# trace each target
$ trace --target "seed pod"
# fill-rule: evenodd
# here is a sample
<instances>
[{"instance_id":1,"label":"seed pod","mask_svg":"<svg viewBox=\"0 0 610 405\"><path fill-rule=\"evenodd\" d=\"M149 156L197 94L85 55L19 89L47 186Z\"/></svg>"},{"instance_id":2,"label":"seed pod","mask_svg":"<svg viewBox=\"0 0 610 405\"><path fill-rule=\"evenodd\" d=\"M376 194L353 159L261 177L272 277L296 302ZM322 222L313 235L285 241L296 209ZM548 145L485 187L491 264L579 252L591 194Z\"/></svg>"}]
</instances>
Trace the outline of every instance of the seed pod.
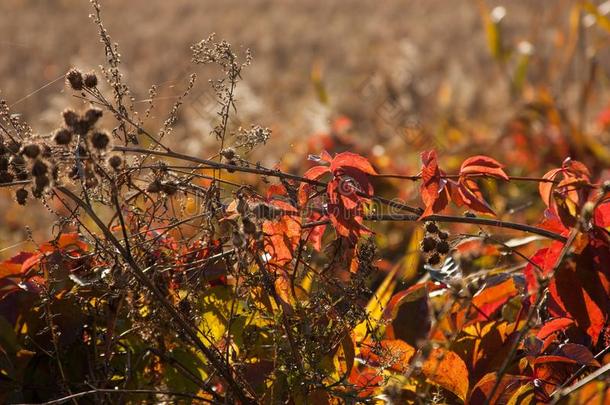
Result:
<instances>
[{"instance_id":1,"label":"seed pod","mask_svg":"<svg viewBox=\"0 0 610 405\"><path fill-rule=\"evenodd\" d=\"M27 190L23 189L17 189L15 195L16 201L21 205L25 205L27 200L28 194L29 194Z\"/></svg>"},{"instance_id":2,"label":"seed pod","mask_svg":"<svg viewBox=\"0 0 610 405\"><path fill-rule=\"evenodd\" d=\"M40 155L41 151L41 149L39 145L35 144L30 144L23 146L20 153L31 159L35 159L36 158Z\"/></svg>"},{"instance_id":3,"label":"seed pod","mask_svg":"<svg viewBox=\"0 0 610 405\"><path fill-rule=\"evenodd\" d=\"M73 90L78 91L82 90L83 88L83 76L79 69L73 68L66 74L66 80L69 85Z\"/></svg>"},{"instance_id":4,"label":"seed pod","mask_svg":"<svg viewBox=\"0 0 610 405\"><path fill-rule=\"evenodd\" d=\"M450 247L446 240L442 240L438 242L437 247L437 252L441 254L447 254L449 251Z\"/></svg>"},{"instance_id":5,"label":"seed pod","mask_svg":"<svg viewBox=\"0 0 610 405\"><path fill-rule=\"evenodd\" d=\"M48 165L43 161L39 159L38 159L34 161L34 162L31 169L31 172L34 177L37 177L42 176L47 174L48 170Z\"/></svg>"},{"instance_id":6,"label":"seed pod","mask_svg":"<svg viewBox=\"0 0 610 405\"><path fill-rule=\"evenodd\" d=\"M118 155L113 155L109 157L107 161L110 167L114 169L114 170L118 170L121 166L123 162L121 157Z\"/></svg>"},{"instance_id":7,"label":"seed pod","mask_svg":"<svg viewBox=\"0 0 610 405\"><path fill-rule=\"evenodd\" d=\"M91 139L91 143L96 149L101 150L105 150L108 145L110 141L110 139L107 133L101 131L97 131L92 134Z\"/></svg>"},{"instance_id":8,"label":"seed pod","mask_svg":"<svg viewBox=\"0 0 610 405\"><path fill-rule=\"evenodd\" d=\"M438 234L439 239L444 240L446 240L448 237L448 233L443 231L440 231Z\"/></svg>"},{"instance_id":9,"label":"seed pod","mask_svg":"<svg viewBox=\"0 0 610 405\"><path fill-rule=\"evenodd\" d=\"M90 71L84 75L84 85L88 88L93 88L97 87L98 83L98 80L96 75L94 71Z\"/></svg>"},{"instance_id":10,"label":"seed pod","mask_svg":"<svg viewBox=\"0 0 610 405\"><path fill-rule=\"evenodd\" d=\"M88 125L92 126L103 116L103 112L104 111L99 108L95 107L90 107L92 108L87 109L84 116L85 117L85 121L87 121Z\"/></svg>"},{"instance_id":11,"label":"seed pod","mask_svg":"<svg viewBox=\"0 0 610 405\"><path fill-rule=\"evenodd\" d=\"M434 233L438 232L438 226L433 222L428 222L425 224L425 228L426 232L430 233Z\"/></svg>"},{"instance_id":12,"label":"seed pod","mask_svg":"<svg viewBox=\"0 0 610 405\"><path fill-rule=\"evenodd\" d=\"M62 112L62 116L66 125L70 128L74 128L78 123L80 118L79 116L73 109L67 108Z\"/></svg>"},{"instance_id":13,"label":"seed pod","mask_svg":"<svg viewBox=\"0 0 610 405\"><path fill-rule=\"evenodd\" d=\"M437 243L436 239L428 236L423 239L421 243L421 248L423 252L429 252L433 251L436 247Z\"/></svg>"},{"instance_id":14,"label":"seed pod","mask_svg":"<svg viewBox=\"0 0 610 405\"><path fill-rule=\"evenodd\" d=\"M50 179L45 175L41 175L43 176L39 176L35 177L35 185L37 190L43 191L46 187L50 185Z\"/></svg>"},{"instance_id":15,"label":"seed pod","mask_svg":"<svg viewBox=\"0 0 610 405\"><path fill-rule=\"evenodd\" d=\"M54 141L59 145L65 145L69 144L72 140L73 135L71 131L65 128L61 128L57 130L56 131L54 135Z\"/></svg>"},{"instance_id":16,"label":"seed pod","mask_svg":"<svg viewBox=\"0 0 610 405\"><path fill-rule=\"evenodd\" d=\"M91 128L93 126L85 119L80 119L80 117L72 128L76 134L83 136L87 134Z\"/></svg>"},{"instance_id":17,"label":"seed pod","mask_svg":"<svg viewBox=\"0 0 610 405\"><path fill-rule=\"evenodd\" d=\"M436 252L431 255L430 256L427 261L428 264L433 266L439 264L441 260L440 255Z\"/></svg>"},{"instance_id":18,"label":"seed pod","mask_svg":"<svg viewBox=\"0 0 610 405\"><path fill-rule=\"evenodd\" d=\"M232 160L235 156L235 150L232 148L226 148L222 150L221 155L228 160Z\"/></svg>"}]
</instances>

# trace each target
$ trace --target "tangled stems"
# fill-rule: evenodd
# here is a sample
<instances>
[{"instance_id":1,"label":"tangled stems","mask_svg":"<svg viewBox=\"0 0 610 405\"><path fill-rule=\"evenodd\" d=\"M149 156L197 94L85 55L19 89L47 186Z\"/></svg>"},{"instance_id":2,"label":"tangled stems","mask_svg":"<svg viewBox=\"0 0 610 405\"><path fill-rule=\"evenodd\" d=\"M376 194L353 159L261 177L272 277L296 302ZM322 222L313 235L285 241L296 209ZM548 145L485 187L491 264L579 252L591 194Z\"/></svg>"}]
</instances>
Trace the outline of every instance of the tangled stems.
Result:
<instances>
[{"instance_id":1,"label":"tangled stems","mask_svg":"<svg viewBox=\"0 0 610 405\"><path fill-rule=\"evenodd\" d=\"M376 221L404 221L415 222L425 220L452 223L459 223L492 226L497 227L517 230L526 232L562 242L566 241L565 237L552 231L529 225L486 218L442 215L432 215L421 219L422 208L413 207L398 201L364 193L358 192L360 196L368 198L393 208L409 212L412 214L374 214L366 216L365 220ZM258 165L254 167L242 167L196 157L176 152L170 150L166 151L151 150L142 148L116 146L114 151L143 155L147 154L188 161L217 169L228 170L255 174L287 180L291 180L301 183L307 183L315 186L326 187L327 183L321 181L310 179L297 175L267 168ZM329 223L325 221L317 221L304 225L305 228ZM523 178L512 178L516 180ZM529 179L533 181L534 177Z\"/></svg>"},{"instance_id":2,"label":"tangled stems","mask_svg":"<svg viewBox=\"0 0 610 405\"><path fill-rule=\"evenodd\" d=\"M98 216L91 207L69 189L59 186L57 190L66 196L84 210L86 214L90 217L102 232L105 238L112 243L112 244L129 266L135 278L151 292L163 308L179 326L179 331L186 335L206 357L214 369L218 371L231 388L233 393L242 403L247 404L256 403L253 399L254 395L249 391L248 386L230 365L226 364L218 353L214 350L204 345L199 336L197 331L178 311L157 288L134 259L131 254L118 240Z\"/></svg>"}]
</instances>

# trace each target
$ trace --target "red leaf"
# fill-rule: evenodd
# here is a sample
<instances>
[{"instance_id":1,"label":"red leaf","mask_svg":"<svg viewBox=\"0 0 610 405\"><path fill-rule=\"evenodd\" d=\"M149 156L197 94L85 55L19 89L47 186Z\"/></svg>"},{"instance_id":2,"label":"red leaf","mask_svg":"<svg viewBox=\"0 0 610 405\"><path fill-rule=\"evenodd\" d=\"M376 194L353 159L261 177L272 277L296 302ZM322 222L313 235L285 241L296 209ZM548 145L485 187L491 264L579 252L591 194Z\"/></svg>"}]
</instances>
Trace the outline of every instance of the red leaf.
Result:
<instances>
[{"instance_id":1,"label":"red leaf","mask_svg":"<svg viewBox=\"0 0 610 405\"><path fill-rule=\"evenodd\" d=\"M450 189L451 191L452 200L459 206L464 205L478 212L487 213L492 215L496 214L483 198L481 193L477 185L474 181L466 179L460 179L459 184L455 185L452 184Z\"/></svg>"},{"instance_id":2,"label":"red leaf","mask_svg":"<svg viewBox=\"0 0 610 405\"><path fill-rule=\"evenodd\" d=\"M550 296L574 319L578 327L585 331L592 338L593 344L597 343L600 333L608 320L610 312L610 270L607 265L610 261L610 248L607 243L600 239L591 238L581 253L571 258L566 259L556 272L549 287Z\"/></svg>"},{"instance_id":3,"label":"red leaf","mask_svg":"<svg viewBox=\"0 0 610 405\"><path fill-rule=\"evenodd\" d=\"M573 325L574 325L574 320L569 318L562 317L560 318L556 318L546 322L543 326L538 332L536 336L540 339L543 340L555 332L562 331Z\"/></svg>"},{"instance_id":4,"label":"red leaf","mask_svg":"<svg viewBox=\"0 0 610 405\"><path fill-rule=\"evenodd\" d=\"M601 227L605 228L610 227L610 202L609 202L598 205L596 209L594 215L594 221L595 225Z\"/></svg>"},{"instance_id":5,"label":"red leaf","mask_svg":"<svg viewBox=\"0 0 610 405\"><path fill-rule=\"evenodd\" d=\"M563 247L561 242L555 241L547 248L543 248L537 251L530 259L524 270L524 274L526 279L526 283L531 302L535 302L539 290L538 279L542 276L548 276L557 261Z\"/></svg>"},{"instance_id":6,"label":"red leaf","mask_svg":"<svg viewBox=\"0 0 610 405\"><path fill-rule=\"evenodd\" d=\"M367 159L357 154L349 152L344 152L338 154L333 158L330 166L330 170L334 173L341 169L346 167L350 167L367 174L373 175L377 174L372 166Z\"/></svg>"},{"instance_id":7,"label":"red leaf","mask_svg":"<svg viewBox=\"0 0 610 405\"><path fill-rule=\"evenodd\" d=\"M498 178L509 181L509 178L503 170L503 166L496 160L486 156L478 155L479 156L474 156L467 159L462 163L460 170L460 177L471 175L484 175Z\"/></svg>"},{"instance_id":8,"label":"red leaf","mask_svg":"<svg viewBox=\"0 0 610 405\"><path fill-rule=\"evenodd\" d=\"M449 201L449 191L446 180L441 178L442 172L438 166L436 151L431 150L422 152L421 156L423 165L422 170L422 181L420 189L422 200L425 206L425 211L420 218L442 211L447 205Z\"/></svg>"},{"instance_id":9,"label":"red leaf","mask_svg":"<svg viewBox=\"0 0 610 405\"><path fill-rule=\"evenodd\" d=\"M318 179L326 173L328 173L331 171L329 167L325 166L315 166L307 170L303 176L304 177L311 180L316 180Z\"/></svg>"}]
</instances>

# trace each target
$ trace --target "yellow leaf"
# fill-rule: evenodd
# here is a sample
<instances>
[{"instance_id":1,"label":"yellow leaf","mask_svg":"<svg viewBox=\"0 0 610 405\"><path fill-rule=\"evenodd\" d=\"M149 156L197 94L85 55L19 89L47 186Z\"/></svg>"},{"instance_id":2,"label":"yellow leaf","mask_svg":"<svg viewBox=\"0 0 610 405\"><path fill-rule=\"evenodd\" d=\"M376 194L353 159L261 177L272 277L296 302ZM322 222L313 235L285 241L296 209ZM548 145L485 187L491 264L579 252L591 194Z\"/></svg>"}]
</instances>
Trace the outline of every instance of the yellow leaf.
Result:
<instances>
[{"instance_id":1,"label":"yellow leaf","mask_svg":"<svg viewBox=\"0 0 610 405\"><path fill-rule=\"evenodd\" d=\"M413 233L407 247L403 261L403 266L401 274L401 278L406 281L412 280L417 274L420 257L421 255L419 245L424 235L423 228L417 227Z\"/></svg>"},{"instance_id":2,"label":"yellow leaf","mask_svg":"<svg viewBox=\"0 0 610 405\"><path fill-rule=\"evenodd\" d=\"M375 328L379 323L382 318L385 308L390 300L397 283L396 276L400 266L396 265L387 275L384 280L368 303L366 309L367 319L355 327L354 330L355 341L359 342L363 341L367 334L368 326Z\"/></svg>"}]
</instances>

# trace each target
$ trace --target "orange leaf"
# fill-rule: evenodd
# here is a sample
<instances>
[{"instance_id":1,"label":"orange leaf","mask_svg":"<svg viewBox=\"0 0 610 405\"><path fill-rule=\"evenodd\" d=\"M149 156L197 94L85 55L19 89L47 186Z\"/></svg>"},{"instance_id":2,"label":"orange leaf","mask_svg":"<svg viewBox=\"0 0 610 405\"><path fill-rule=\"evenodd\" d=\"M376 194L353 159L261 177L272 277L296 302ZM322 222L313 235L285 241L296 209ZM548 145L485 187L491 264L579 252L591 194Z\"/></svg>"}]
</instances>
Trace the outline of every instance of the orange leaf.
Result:
<instances>
[{"instance_id":1,"label":"orange leaf","mask_svg":"<svg viewBox=\"0 0 610 405\"><path fill-rule=\"evenodd\" d=\"M443 349L434 349L430 354L429 358L425 361L422 367L422 371L430 381L448 390L453 393L465 402L468 393L469 381L468 370L463 360L454 352Z\"/></svg>"}]
</instances>

